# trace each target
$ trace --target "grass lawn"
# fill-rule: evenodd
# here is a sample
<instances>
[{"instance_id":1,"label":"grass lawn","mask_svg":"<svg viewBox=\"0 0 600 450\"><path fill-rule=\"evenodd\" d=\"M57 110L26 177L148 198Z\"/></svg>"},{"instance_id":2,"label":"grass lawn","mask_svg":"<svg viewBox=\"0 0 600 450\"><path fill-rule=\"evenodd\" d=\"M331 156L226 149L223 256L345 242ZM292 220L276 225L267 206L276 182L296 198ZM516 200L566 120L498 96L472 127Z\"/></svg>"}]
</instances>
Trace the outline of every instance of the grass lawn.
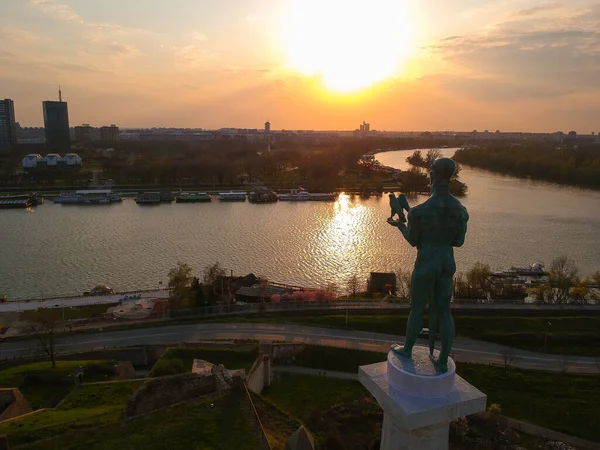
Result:
<instances>
[{"instance_id":1,"label":"grass lawn","mask_svg":"<svg viewBox=\"0 0 600 450\"><path fill-rule=\"evenodd\" d=\"M191 372L193 361L195 359L202 359L214 364L222 364L228 369L244 369L248 372L256 358L258 354L258 346L253 351L225 349L176 347L168 349L165 353L150 371L149 376L156 376L171 375L181 373Z\"/></svg>"},{"instance_id":2,"label":"grass lawn","mask_svg":"<svg viewBox=\"0 0 600 450\"><path fill-rule=\"evenodd\" d=\"M589 440L600 442L600 433L598 407L600 403L600 376L571 375L549 372L526 371L463 363L457 363L457 373L489 396L487 404L496 403L500 404L503 414L518 419Z\"/></svg>"},{"instance_id":3,"label":"grass lawn","mask_svg":"<svg viewBox=\"0 0 600 450\"><path fill-rule=\"evenodd\" d=\"M531 371L464 363L457 363L457 373L482 391L488 395L488 404L497 403L501 405L503 414L515 418L586 439L600 442L600 428L598 428L598 406L600 402L600 377L596 376L576 375L553 372ZM359 365L385 361L385 355L380 353L310 346L296 357L295 364L313 368L357 373ZM335 384L341 381L326 380ZM326 386L325 382L319 385Z\"/></svg>"},{"instance_id":4,"label":"grass lawn","mask_svg":"<svg viewBox=\"0 0 600 450\"><path fill-rule=\"evenodd\" d=\"M317 441L324 445L327 440L335 440L348 449L358 448L362 449L370 447L371 443L381 434L382 412L377 403L360 383L353 381L331 379L313 376L294 374L277 374L275 381L263 391L263 395L267 401L297 418L307 426Z\"/></svg>"},{"instance_id":5,"label":"grass lawn","mask_svg":"<svg viewBox=\"0 0 600 450\"><path fill-rule=\"evenodd\" d=\"M358 373L358 367L362 365L366 365L385 361L387 357L386 353L371 352L351 349L343 349L315 346L308 346L298 355L297 355L293 364L298 366L335 371L354 373Z\"/></svg>"},{"instance_id":6,"label":"grass lawn","mask_svg":"<svg viewBox=\"0 0 600 450\"><path fill-rule=\"evenodd\" d=\"M76 438L71 434L49 441L30 446L34 450L55 450L67 448L74 450L98 450L117 448L121 450L162 450L166 448L172 450L187 449L206 450L255 450L258 446L258 431L254 424L249 421L240 406L241 393L235 392L211 402L194 404L182 404L139 418L120 424L111 424L98 431L92 430L80 432Z\"/></svg>"},{"instance_id":7,"label":"grass lawn","mask_svg":"<svg viewBox=\"0 0 600 450\"><path fill-rule=\"evenodd\" d=\"M18 387L23 377L28 374L58 375L59 377L73 374L75 369L80 365L84 367L90 365L112 365L113 361L57 361L55 369L50 362L40 362L27 364L2 370L0 372L0 387ZM20 388L21 391L31 406L33 410L45 407L52 407L61 399L73 388L74 384L67 380L58 380L51 381L33 380ZM104 374L99 372L86 377L85 381L89 382L98 381L104 381Z\"/></svg>"},{"instance_id":8,"label":"grass lawn","mask_svg":"<svg viewBox=\"0 0 600 450\"><path fill-rule=\"evenodd\" d=\"M98 317L106 313L110 305L106 304L101 305L91 305L76 307L70 307L66 306L63 308L56 308L60 313L60 319L62 322L62 313L64 310L64 316L65 320L72 320L88 318ZM44 310L36 309L38 310L27 310L20 313L19 320L26 321L35 321L36 319ZM57 299L57 304L61 305L61 304Z\"/></svg>"},{"instance_id":9,"label":"grass lawn","mask_svg":"<svg viewBox=\"0 0 600 450\"><path fill-rule=\"evenodd\" d=\"M110 423L119 419L128 400L135 391L142 385L144 381L132 381L126 382L88 384L76 389L58 409L41 411L23 418L0 424L0 434L9 435L10 441L13 445L52 436L70 431L74 428L83 428L100 423Z\"/></svg>"}]
</instances>

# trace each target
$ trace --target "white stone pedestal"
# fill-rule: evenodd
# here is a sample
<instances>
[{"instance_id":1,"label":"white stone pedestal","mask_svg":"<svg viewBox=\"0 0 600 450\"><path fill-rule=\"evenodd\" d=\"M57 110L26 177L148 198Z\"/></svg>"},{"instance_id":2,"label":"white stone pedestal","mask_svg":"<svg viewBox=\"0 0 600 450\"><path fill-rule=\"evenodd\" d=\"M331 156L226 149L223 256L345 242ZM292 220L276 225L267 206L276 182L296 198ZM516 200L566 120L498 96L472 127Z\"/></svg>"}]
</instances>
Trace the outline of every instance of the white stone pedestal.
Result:
<instances>
[{"instance_id":1,"label":"white stone pedestal","mask_svg":"<svg viewBox=\"0 0 600 450\"><path fill-rule=\"evenodd\" d=\"M448 449L449 441L449 422L457 418L483 411L486 407L486 395L455 374L455 362L449 359L449 371L442 374L438 372L429 357L429 350L424 347L414 347L412 359L395 357L391 351L388 355L388 361L359 367L358 379L378 401L384 412L380 450L441 450Z\"/></svg>"}]
</instances>

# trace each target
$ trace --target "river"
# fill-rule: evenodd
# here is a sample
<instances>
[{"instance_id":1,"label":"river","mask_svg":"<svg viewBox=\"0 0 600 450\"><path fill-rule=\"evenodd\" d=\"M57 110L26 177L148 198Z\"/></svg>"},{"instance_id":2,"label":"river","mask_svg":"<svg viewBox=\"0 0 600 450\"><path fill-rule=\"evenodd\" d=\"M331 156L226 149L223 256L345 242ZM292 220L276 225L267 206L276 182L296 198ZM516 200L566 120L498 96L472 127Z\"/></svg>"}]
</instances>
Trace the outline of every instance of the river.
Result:
<instances>
[{"instance_id":1,"label":"river","mask_svg":"<svg viewBox=\"0 0 600 450\"><path fill-rule=\"evenodd\" d=\"M29 210L0 210L0 292L10 299L80 293L98 284L108 284L119 291L166 286L168 271L180 261L189 264L200 278L204 267L217 261L237 275L252 273L289 284L317 287L332 283L342 284L354 273L365 281L370 271L394 271L411 268L416 252L402 238L398 230L388 225L389 203L387 196L365 200L344 195L335 203L308 202L300 203L281 202L273 204L228 203L168 204L157 206L139 206L130 198L119 204L96 206L57 205L50 202ZM584 275L600 269L600 193L519 179L464 167L459 177L469 186L469 195L461 200L471 214L465 247L456 250L457 270L464 270L477 261L487 262L495 269L541 261L547 264L557 255L566 255L576 260ZM380 153L377 158L385 165L404 169L410 151ZM412 205L425 201L426 195L409 199ZM444 149L450 157L455 149Z\"/></svg>"}]
</instances>

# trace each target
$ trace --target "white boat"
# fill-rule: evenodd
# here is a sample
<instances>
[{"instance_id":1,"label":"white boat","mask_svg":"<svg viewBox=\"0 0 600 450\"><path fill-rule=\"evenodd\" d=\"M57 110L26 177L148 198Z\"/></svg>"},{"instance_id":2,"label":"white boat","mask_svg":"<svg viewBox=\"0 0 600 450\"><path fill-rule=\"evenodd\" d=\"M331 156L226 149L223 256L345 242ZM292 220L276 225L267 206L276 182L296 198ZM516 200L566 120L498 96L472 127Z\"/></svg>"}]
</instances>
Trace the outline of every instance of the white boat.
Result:
<instances>
[{"instance_id":1,"label":"white boat","mask_svg":"<svg viewBox=\"0 0 600 450\"><path fill-rule=\"evenodd\" d=\"M336 193L311 193L310 192L309 197L311 201L333 201L337 200L338 194Z\"/></svg>"},{"instance_id":2,"label":"white boat","mask_svg":"<svg viewBox=\"0 0 600 450\"><path fill-rule=\"evenodd\" d=\"M54 198L54 203L69 204L106 204L123 201L120 194L114 193L110 190L77 190L79 191L62 193L58 197Z\"/></svg>"},{"instance_id":3,"label":"white boat","mask_svg":"<svg viewBox=\"0 0 600 450\"><path fill-rule=\"evenodd\" d=\"M223 193L219 193L219 200L222 201L246 201L246 193L244 192L225 192Z\"/></svg>"},{"instance_id":4,"label":"white boat","mask_svg":"<svg viewBox=\"0 0 600 450\"><path fill-rule=\"evenodd\" d=\"M287 194L282 194L278 196L280 201L306 201L310 200L310 195L306 190L299 188L301 189L293 189Z\"/></svg>"}]
</instances>

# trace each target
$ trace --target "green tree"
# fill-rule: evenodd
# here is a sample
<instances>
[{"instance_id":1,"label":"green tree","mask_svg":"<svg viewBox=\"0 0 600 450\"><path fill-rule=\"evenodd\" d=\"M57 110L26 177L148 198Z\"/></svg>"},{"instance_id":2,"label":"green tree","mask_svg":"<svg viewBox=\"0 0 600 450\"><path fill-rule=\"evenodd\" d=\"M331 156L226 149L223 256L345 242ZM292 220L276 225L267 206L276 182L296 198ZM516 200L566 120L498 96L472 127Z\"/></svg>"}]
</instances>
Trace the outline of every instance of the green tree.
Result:
<instances>
[{"instance_id":1,"label":"green tree","mask_svg":"<svg viewBox=\"0 0 600 450\"><path fill-rule=\"evenodd\" d=\"M478 262L466 273L466 280L472 292L477 296L481 298L487 298L491 291L491 282L492 272L489 265Z\"/></svg>"},{"instance_id":2,"label":"green tree","mask_svg":"<svg viewBox=\"0 0 600 450\"><path fill-rule=\"evenodd\" d=\"M424 158L423 157L421 150L415 150L412 155L406 158L406 162L413 166L422 168L426 167L426 162Z\"/></svg>"},{"instance_id":3,"label":"green tree","mask_svg":"<svg viewBox=\"0 0 600 450\"><path fill-rule=\"evenodd\" d=\"M189 306L191 289L190 289L193 278L192 277L192 269L185 263L178 262L177 266L171 269L168 274L169 281L168 284L171 294L169 303L173 309L187 307Z\"/></svg>"}]
</instances>

